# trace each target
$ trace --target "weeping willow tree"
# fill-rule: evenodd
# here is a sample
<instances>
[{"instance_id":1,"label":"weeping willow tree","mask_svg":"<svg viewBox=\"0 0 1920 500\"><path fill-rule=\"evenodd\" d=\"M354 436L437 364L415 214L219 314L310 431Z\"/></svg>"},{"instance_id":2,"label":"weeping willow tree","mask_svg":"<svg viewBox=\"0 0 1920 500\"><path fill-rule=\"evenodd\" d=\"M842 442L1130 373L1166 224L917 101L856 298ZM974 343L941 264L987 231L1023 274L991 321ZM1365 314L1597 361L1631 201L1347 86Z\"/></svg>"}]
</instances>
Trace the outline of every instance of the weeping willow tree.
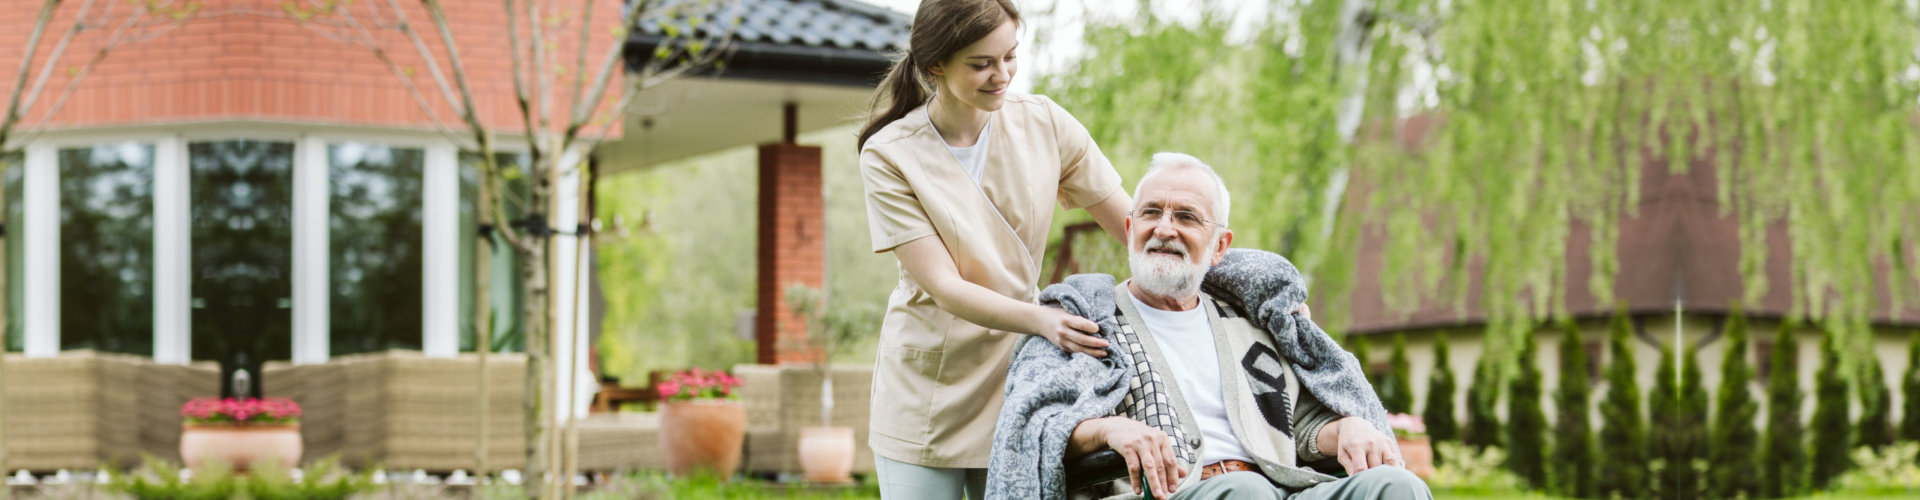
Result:
<instances>
[{"instance_id":1,"label":"weeping willow tree","mask_svg":"<svg viewBox=\"0 0 1920 500\"><path fill-rule=\"evenodd\" d=\"M1418 117L1439 122L1431 134L1364 143L1355 176L1379 181L1360 213L1386 227L1385 279L1404 286L1384 286L1389 304L1405 308L1432 297L1445 297L1464 310L1467 283L1481 282L1490 336L1508 341L1542 318L1564 316L1569 279L1564 261L1569 236L1583 231L1590 237L1588 293L1610 304L1619 263L1614 250L1621 220L1637 216L1641 175L1658 167L1679 175L1695 168L1712 169L1720 215L1738 220L1744 299L1754 303L1772 286L1791 287L1794 316L1806 315L1843 326L1847 348L1867 351L1866 326L1875 294L1849 292L1887 287L1896 308L1912 306L1920 257L1913 249L1920 227L1920 148L1914 124L1920 80L1915 77L1918 6L1906 1L1812 2L1805 0L1674 2L1651 0L1385 2L1384 10L1433 17L1439 27L1430 33L1385 23L1371 69L1375 86L1368 115L1392 123ZM1767 282L1767 238L1781 225L1792 242L1792 284Z\"/></svg>"},{"instance_id":2,"label":"weeping willow tree","mask_svg":"<svg viewBox=\"0 0 1920 500\"><path fill-rule=\"evenodd\" d=\"M1227 27L1237 14L1207 1L1196 22L1158 16L1173 3L1140 0L1133 19L1095 23L1085 29L1086 54L1039 84L1084 122L1127 179L1137 178L1147 152L1180 149L1211 161L1236 189L1236 244L1286 252L1310 278L1330 331L1342 330L1361 236L1380 236L1383 299L1390 310L1407 311L1430 302L1483 312L1496 379L1516 370L1514 345L1544 321L1567 316L1569 240L1587 244L1587 290L1604 308L1613 306L1620 222L1638 217L1644 175L1710 169L1719 215L1737 223L1743 302L1755 303L1776 286L1791 290L1791 315L1836 325L1849 352L1865 352L1875 294L1853 291L1886 289L1896 310L1920 303L1920 138L1915 125L1920 92L1915 46L1920 40L1920 7L1909 1L1730 0L1706 2L1647 0L1333 0L1268 2L1255 33L1234 38ZM1770 237L1791 240L1790 283L1771 283L1766 273ZM1469 286L1478 283L1480 302L1468 304Z\"/></svg>"}]
</instances>

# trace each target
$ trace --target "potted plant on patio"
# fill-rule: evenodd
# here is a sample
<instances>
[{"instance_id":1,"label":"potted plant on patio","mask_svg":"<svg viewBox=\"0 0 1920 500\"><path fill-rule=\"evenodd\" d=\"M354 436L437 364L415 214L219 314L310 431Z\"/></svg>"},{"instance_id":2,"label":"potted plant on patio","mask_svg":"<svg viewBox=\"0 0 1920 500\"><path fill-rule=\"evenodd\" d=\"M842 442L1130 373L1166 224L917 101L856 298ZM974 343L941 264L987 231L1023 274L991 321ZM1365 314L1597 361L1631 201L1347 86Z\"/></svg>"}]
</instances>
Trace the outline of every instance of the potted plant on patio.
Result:
<instances>
[{"instance_id":1,"label":"potted plant on patio","mask_svg":"<svg viewBox=\"0 0 1920 500\"><path fill-rule=\"evenodd\" d=\"M693 368L676 373L656 386L661 401L660 422L660 439L669 472L678 476L684 476L703 469L712 472L724 481L729 478L740 462L745 426L745 413L743 407L733 400L733 389L740 385L739 379L724 371Z\"/></svg>"},{"instance_id":2,"label":"potted plant on patio","mask_svg":"<svg viewBox=\"0 0 1920 500\"><path fill-rule=\"evenodd\" d=\"M285 398L248 398L244 399L203 397L190 400L181 407L182 427L180 451L183 462L190 468L199 468L202 464L217 461L242 472L256 465L272 463L284 469L290 469L299 463L303 451L299 422L302 410L297 403Z\"/></svg>"},{"instance_id":3,"label":"potted plant on patio","mask_svg":"<svg viewBox=\"0 0 1920 500\"><path fill-rule=\"evenodd\" d=\"M1423 479L1431 478L1435 470L1432 461L1432 445L1423 420L1417 416L1396 412L1388 417L1407 469Z\"/></svg>"},{"instance_id":4,"label":"potted plant on patio","mask_svg":"<svg viewBox=\"0 0 1920 500\"><path fill-rule=\"evenodd\" d=\"M810 366L820 380L821 408L820 426L802 428L798 445L798 453L807 480L825 483L846 483L852 480L850 474L855 453L854 428L847 426L833 426L831 416L834 405L831 360L837 350L863 337L871 329L869 323L880 314L862 307L842 305L834 308L827 307L825 295L820 289L794 283L787 288L787 303L807 324L806 347L814 354Z\"/></svg>"}]
</instances>

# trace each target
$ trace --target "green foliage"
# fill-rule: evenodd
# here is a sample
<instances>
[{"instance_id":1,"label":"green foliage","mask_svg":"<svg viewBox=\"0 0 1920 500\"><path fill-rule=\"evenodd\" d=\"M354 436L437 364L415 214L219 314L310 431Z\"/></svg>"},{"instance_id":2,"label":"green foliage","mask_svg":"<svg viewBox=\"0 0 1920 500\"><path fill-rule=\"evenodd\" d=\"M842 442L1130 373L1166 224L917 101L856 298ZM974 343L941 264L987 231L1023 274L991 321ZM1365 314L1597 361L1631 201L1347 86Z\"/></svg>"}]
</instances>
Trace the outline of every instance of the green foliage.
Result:
<instances>
[{"instance_id":1,"label":"green foliage","mask_svg":"<svg viewBox=\"0 0 1920 500\"><path fill-rule=\"evenodd\" d=\"M1551 483L1558 494L1579 498L1593 497L1596 491L1595 474L1596 460L1590 419L1591 399L1588 362L1580 326L1569 322L1564 328L1566 333L1561 342L1559 387L1555 394L1556 420L1553 432Z\"/></svg>"},{"instance_id":2,"label":"green foliage","mask_svg":"<svg viewBox=\"0 0 1920 500\"><path fill-rule=\"evenodd\" d=\"M1525 491L1521 479L1503 467L1506 462L1506 452L1497 446L1480 449L1460 443L1435 441L1434 445L1436 456L1443 455L1455 457L1445 464L1437 464L1433 476L1426 481L1437 497L1444 498L1472 495L1476 496L1495 495L1519 495Z\"/></svg>"},{"instance_id":3,"label":"green foliage","mask_svg":"<svg viewBox=\"0 0 1920 500\"><path fill-rule=\"evenodd\" d=\"M1422 416L1431 440L1435 445L1433 459L1436 465L1444 464L1448 458L1438 445L1443 442L1457 442L1460 438L1460 427L1455 414L1456 381L1451 368L1446 334L1442 333L1435 336L1434 343L1434 366L1426 395L1426 404Z\"/></svg>"},{"instance_id":4,"label":"green foliage","mask_svg":"<svg viewBox=\"0 0 1920 500\"><path fill-rule=\"evenodd\" d=\"M1501 421L1497 412L1501 383L1493 373L1490 359L1483 357L1476 365L1471 384L1467 390L1468 418L1468 430L1465 435L1466 443L1480 449L1491 447L1504 447L1504 438Z\"/></svg>"},{"instance_id":5,"label":"green foliage","mask_svg":"<svg viewBox=\"0 0 1920 500\"><path fill-rule=\"evenodd\" d=\"M1910 498L1920 497L1920 462L1915 462L1912 457L1920 453L1920 442L1903 442L1877 449L1870 447L1861 447L1853 450L1851 458L1858 468L1839 477L1836 483L1838 492L1849 497L1863 497L1868 496Z\"/></svg>"},{"instance_id":6,"label":"green foliage","mask_svg":"<svg viewBox=\"0 0 1920 500\"><path fill-rule=\"evenodd\" d=\"M1691 473L1683 476L1676 490L1690 497L1703 496L1707 487L1706 476L1712 466L1707 460L1709 431L1708 422L1710 407L1713 401L1705 387L1697 347L1689 346L1685 351L1684 363L1681 368L1681 400L1678 406L1680 410L1675 423L1683 439L1684 460L1676 463L1691 463Z\"/></svg>"},{"instance_id":7,"label":"green foliage","mask_svg":"<svg viewBox=\"0 0 1920 500\"><path fill-rule=\"evenodd\" d=\"M1519 370L1509 382L1508 421L1506 428L1509 454L1508 467L1534 489L1548 487L1545 455L1547 451L1546 434L1548 430L1542 403L1541 375L1537 366L1534 335L1523 337L1519 355Z\"/></svg>"},{"instance_id":8,"label":"green foliage","mask_svg":"<svg viewBox=\"0 0 1920 500\"><path fill-rule=\"evenodd\" d=\"M1806 490L1809 469L1806 434L1802 423L1801 398L1796 357L1798 344L1794 336L1799 324L1790 322L1781 326L1775 337L1770 360L1768 378L1767 427L1761 477L1764 497L1774 498L1798 495Z\"/></svg>"},{"instance_id":9,"label":"green foliage","mask_svg":"<svg viewBox=\"0 0 1920 500\"><path fill-rule=\"evenodd\" d=\"M1413 411L1413 394L1410 370L1410 362L1407 357L1405 338L1403 334L1395 334L1394 345L1389 364L1389 370L1380 382L1379 391L1385 409L1390 413L1406 413L1410 415Z\"/></svg>"},{"instance_id":10,"label":"green foliage","mask_svg":"<svg viewBox=\"0 0 1920 500\"><path fill-rule=\"evenodd\" d=\"M1863 411L1860 419L1856 422L1857 438L1856 446L1870 447L1877 450L1891 444L1894 439L1891 421L1890 389L1884 382L1884 373L1877 356L1865 356L1861 361L1865 375L1856 385L1859 390L1859 395Z\"/></svg>"},{"instance_id":11,"label":"green foliage","mask_svg":"<svg viewBox=\"0 0 1920 500\"><path fill-rule=\"evenodd\" d=\"M1824 337L1821 347L1821 365L1817 373L1814 391L1816 402L1811 424L1811 464L1810 482L1812 489L1827 489L1839 475L1851 467L1847 452L1850 442L1851 418L1848 385L1841 372L1840 337L1829 328Z\"/></svg>"},{"instance_id":12,"label":"green foliage","mask_svg":"<svg viewBox=\"0 0 1920 500\"><path fill-rule=\"evenodd\" d=\"M725 481L709 473L701 473L686 477L670 477L661 472L647 471L616 475L603 487L581 497L590 500L740 500L783 499L808 500L851 499L879 499L879 489L876 483L869 481L845 487L824 487L795 484L775 484L750 481Z\"/></svg>"},{"instance_id":13,"label":"green foliage","mask_svg":"<svg viewBox=\"0 0 1920 500\"><path fill-rule=\"evenodd\" d=\"M1650 443L1656 471L1655 491L1658 498L1668 499L1697 498L1703 496L1705 483L1702 479L1708 468L1704 452L1708 399L1703 388L1695 348L1686 346L1683 355L1677 355L1672 347L1663 346L1661 365L1657 371L1655 389L1649 400L1650 416Z\"/></svg>"},{"instance_id":14,"label":"green foliage","mask_svg":"<svg viewBox=\"0 0 1920 500\"><path fill-rule=\"evenodd\" d=\"M1725 328L1728 344L1721 366L1722 374L1709 447L1711 468L1711 490L1715 498L1758 497L1762 492L1760 484L1761 472L1757 451L1759 436L1754 423L1759 410L1750 388L1754 374L1748 355L1749 338L1744 312L1736 305Z\"/></svg>"},{"instance_id":15,"label":"green foliage","mask_svg":"<svg viewBox=\"0 0 1920 500\"><path fill-rule=\"evenodd\" d=\"M738 315L755 306L756 215L753 188L740 180L756 178L755 149L744 147L692 159L599 178L599 218L622 222L595 244L608 307L600 347L606 372L628 381L645 380L647 372L695 366L718 368L754 361L754 342L734 336ZM828 276L824 292L831 299L833 314L845 321L840 325L850 332L868 332L833 346L835 360L870 360L876 345L881 317L888 295L898 280L896 260L890 255L874 255L868 246L866 215L851 127L839 127L801 135L800 142L822 146Z\"/></svg>"},{"instance_id":16,"label":"green foliage","mask_svg":"<svg viewBox=\"0 0 1920 500\"><path fill-rule=\"evenodd\" d=\"M1375 374L1371 368L1368 340L1364 338L1353 338L1349 343L1351 352L1359 362L1363 375L1375 389L1376 393L1380 392L1380 377Z\"/></svg>"},{"instance_id":17,"label":"green foliage","mask_svg":"<svg viewBox=\"0 0 1920 500\"><path fill-rule=\"evenodd\" d=\"M1905 375L1902 379L1903 409L1899 435L1901 440L1920 442L1920 332L1910 333L1910 350ZM1920 456L1916 456L1916 460L1920 460Z\"/></svg>"},{"instance_id":18,"label":"green foliage","mask_svg":"<svg viewBox=\"0 0 1920 500\"><path fill-rule=\"evenodd\" d=\"M1598 464L1596 497L1643 498L1647 492L1646 464L1649 460L1647 451L1646 424L1642 413L1641 392L1637 383L1637 372L1632 346L1632 318L1622 309L1615 313L1610 323L1605 367L1606 393L1600 407L1603 424L1598 434L1601 459Z\"/></svg>"},{"instance_id":19,"label":"green foliage","mask_svg":"<svg viewBox=\"0 0 1920 500\"><path fill-rule=\"evenodd\" d=\"M181 480L181 467L150 456L143 456L143 463L139 468L124 474L115 474L109 489L141 499L190 500L200 499L213 500L237 499L254 500L341 500L372 489L372 473L354 474L339 467L338 456L332 456L309 464L300 479L294 479L287 470L274 463L255 464L245 475L236 474L228 464L216 462L203 464L192 471L189 479Z\"/></svg>"},{"instance_id":20,"label":"green foliage","mask_svg":"<svg viewBox=\"0 0 1920 500\"><path fill-rule=\"evenodd\" d=\"M1355 253L1344 243L1358 234L1356 226L1335 223L1344 191L1335 189L1347 175L1350 148L1334 130L1333 107L1345 91L1332 77L1331 46L1338 29L1338 2L1313 2L1288 15L1287 25L1259 26L1247 42L1228 40L1228 24L1233 15L1214 8L1205 9L1194 23L1146 14L1129 23L1093 21L1084 27L1085 57L1039 79L1036 92L1049 95L1081 121L1126 181L1137 180L1152 152L1181 151L1208 161L1233 188L1235 247L1266 249L1287 255L1313 283L1316 309L1332 312L1315 318L1330 331L1342 331L1349 320L1344 313ZM1090 220L1083 212L1056 215L1052 242L1059 242L1061 226ZM1045 55L1047 47L1032 49Z\"/></svg>"}]
</instances>

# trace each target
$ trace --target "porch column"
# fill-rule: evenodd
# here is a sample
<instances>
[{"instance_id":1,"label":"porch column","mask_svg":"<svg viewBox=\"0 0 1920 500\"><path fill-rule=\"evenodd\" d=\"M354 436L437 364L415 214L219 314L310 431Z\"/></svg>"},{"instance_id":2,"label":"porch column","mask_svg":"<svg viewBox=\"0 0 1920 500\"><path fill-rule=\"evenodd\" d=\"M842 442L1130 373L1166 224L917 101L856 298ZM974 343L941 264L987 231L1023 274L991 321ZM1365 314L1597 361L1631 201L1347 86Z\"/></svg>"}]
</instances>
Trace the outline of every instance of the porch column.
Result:
<instances>
[{"instance_id":1,"label":"porch column","mask_svg":"<svg viewBox=\"0 0 1920 500\"><path fill-rule=\"evenodd\" d=\"M159 139L155 144L154 203L154 298L153 353L154 363L184 365L191 362L191 235L190 170L185 142L176 135Z\"/></svg>"},{"instance_id":2,"label":"porch column","mask_svg":"<svg viewBox=\"0 0 1920 500\"><path fill-rule=\"evenodd\" d=\"M825 235L821 148L795 144L795 107L787 104L785 141L761 145L759 151L758 266L755 332L757 363L770 364L818 360L819 354L806 347L806 327L786 302L786 288L795 283L817 288L825 286Z\"/></svg>"},{"instance_id":3,"label":"porch column","mask_svg":"<svg viewBox=\"0 0 1920 500\"><path fill-rule=\"evenodd\" d=\"M24 239L22 256L24 265L23 289L23 351L28 358L56 357L60 349L60 206L58 157L56 147L43 143L27 145L22 191L23 215L21 235Z\"/></svg>"},{"instance_id":4,"label":"porch column","mask_svg":"<svg viewBox=\"0 0 1920 500\"><path fill-rule=\"evenodd\" d=\"M452 143L440 142L426 147L423 187L423 251L422 280L423 328L422 346L423 354L428 357L453 358L458 356L459 330L459 259L445 257L459 254L460 240L459 190L460 186L457 161L457 150Z\"/></svg>"},{"instance_id":5,"label":"porch column","mask_svg":"<svg viewBox=\"0 0 1920 500\"><path fill-rule=\"evenodd\" d=\"M328 362L330 345L329 250L329 180L327 142L323 139L307 135L296 143L293 171L293 219L292 328L291 357L294 364L319 364Z\"/></svg>"}]
</instances>

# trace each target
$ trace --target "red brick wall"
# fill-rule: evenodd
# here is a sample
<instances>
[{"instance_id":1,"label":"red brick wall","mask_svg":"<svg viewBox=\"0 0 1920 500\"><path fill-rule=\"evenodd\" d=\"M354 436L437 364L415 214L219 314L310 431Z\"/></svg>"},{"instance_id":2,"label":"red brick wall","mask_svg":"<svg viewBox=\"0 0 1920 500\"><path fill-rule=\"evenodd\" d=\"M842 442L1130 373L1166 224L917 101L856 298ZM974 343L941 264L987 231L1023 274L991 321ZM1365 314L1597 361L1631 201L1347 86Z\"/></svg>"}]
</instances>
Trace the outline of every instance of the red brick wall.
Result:
<instances>
[{"instance_id":1,"label":"red brick wall","mask_svg":"<svg viewBox=\"0 0 1920 500\"><path fill-rule=\"evenodd\" d=\"M392 70L366 46L327 38L284 13L281 0L202 0L204 6L197 16L152 40L118 45L77 86L69 102L47 124L53 128L188 122L227 119L258 119L337 124L431 128L429 118ZM498 1L456 0L444 2L482 121L499 132L524 130L513 95L504 6ZM38 0L0 0L0 92L11 94L21 57L42 3ZM67 86L71 73L103 47L113 29L105 25L77 35L53 71L38 102L22 116L27 125L37 124ZM412 71L411 79L450 127L463 129L430 76L425 62L404 35L389 29L369 28L396 63ZM619 0L597 1L587 66L593 67L615 40L610 30L619 24ZM40 42L32 71L35 77L86 1L65 1ZM407 16L451 79L449 60L427 13L419 0L400 0ZM559 65L572 66L579 36L577 14L559 28ZM130 8L125 0L97 0L92 18L111 4L115 23L126 18ZM368 7L391 5L383 0L353 2L357 21L373 23ZM551 102L555 123L564 121L570 97L560 92ZM610 108L621 86L617 75L602 106ZM559 10L578 9L579 2L559 2Z\"/></svg>"},{"instance_id":2,"label":"red brick wall","mask_svg":"<svg viewBox=\"0 0 1920 500\"><path fill-rule=\"evenodd\" d=\"M814 287L823 287L825 270L824 203L821 169L821 148L788 144L765 144L759 148L759 188L757 310L755 329L758 363L772 364L818 360L818 353L806 348L805 324L793 313L786 301L786 288L795 282Z\"/></svg>"}]
</instances>

